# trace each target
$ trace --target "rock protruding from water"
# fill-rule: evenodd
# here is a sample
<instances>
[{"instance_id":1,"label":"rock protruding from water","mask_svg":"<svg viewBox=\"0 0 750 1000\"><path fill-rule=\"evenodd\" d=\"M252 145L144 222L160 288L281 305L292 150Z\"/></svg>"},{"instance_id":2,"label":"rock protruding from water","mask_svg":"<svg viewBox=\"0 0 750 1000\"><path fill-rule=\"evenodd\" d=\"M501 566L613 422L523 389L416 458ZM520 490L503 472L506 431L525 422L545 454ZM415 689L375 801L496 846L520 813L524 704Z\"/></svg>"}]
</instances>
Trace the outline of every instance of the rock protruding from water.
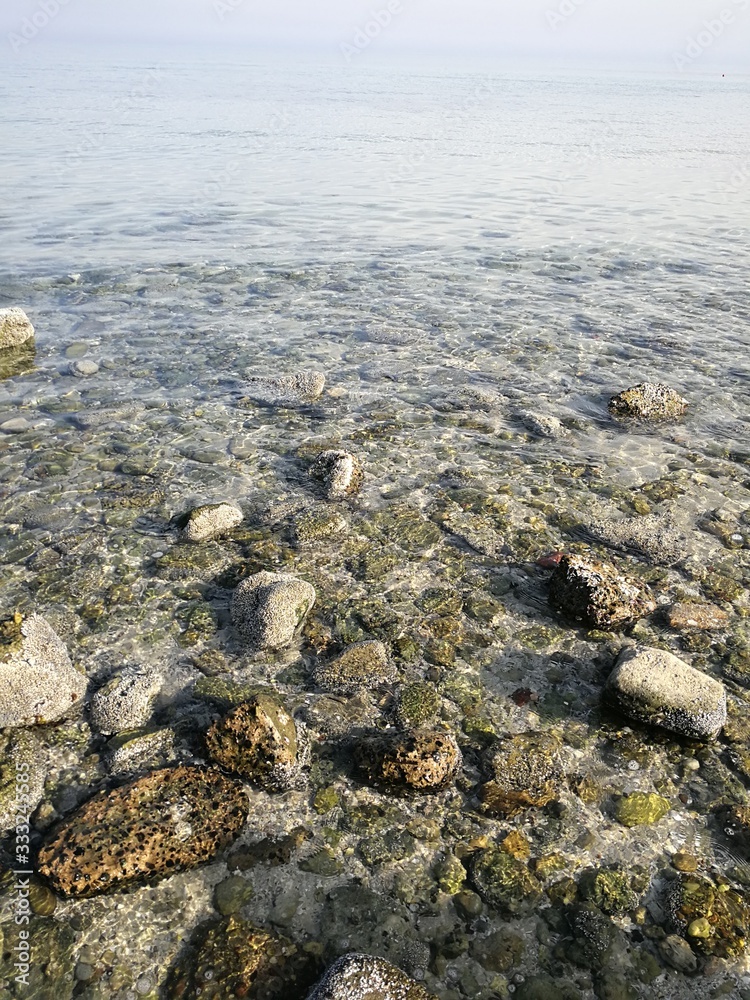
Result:
<instances>
[{"instance_id":1,"label":"rock protruding from water","mask_svg":"<svg viewBox=\"0 0 750 1000\"><path fill-rule=\"evenodd\" d=\"M327 499L332 500L344 499L357 494L361 488L364 478L360 461L352 454L343 450L327 450L318 455L310 468L310 475L321 484L322 489Z\"/></svg>"},{"instance_id":2,"label":"rock protruding from water","mask_svg":"<svg viewBox=\"0 0 750 1000\"><path fill-rule=\"evenodd\" d=\"M614 416L621 419L634 419L644 421L653 421L676 420L683 416L688 408L688 401L666 384L648 382L639 384L623 391L611 398L608 405L609 412Z\"/></svg>"},{"instance_id":3,"label":"rock protruding from water","mask_svg":"<svg viewBox=\"0 0 750 1000\"><path fill-rule=\"evenodd\" d=\"M278 574L262 571L241 582L234 591L231 603L231 615L233 623L242 636L256 649L281 649L290 646L297 630L313 606L316 594L312 585L289 574Z\"/></svg>"},{"instance_id":4,"label":"rock protruding from water","mask_svg":"<svg viewBox=\"0 0 750 1000\"><path fill-rule=\"evenodd\" d=\"M656 604L648 594L621 574L612 566L600 563L582 556L564 555L550 581L549 600L552 607L566 618L591 628L606 629L617 628L652 613L656 608Z\"/></svg>"},{"instance_id":5,"label":"rock protruding from water","mask_svg":"<svg viewBox=\"0 0 750 1000\"><path fill-rule=\"evenodd\" d=\"M241 509L234 504L226 502L204 505L193 509L188 515L181 533L185 540L193 542L200 542L215 538L227 533L242 523L244 515Z\"/></svg>"},{"instance_id":6,"label":"rock protruding from water","mask_svg":"<svg viewBox=\"0 0 750 1000\"><path fill-rule=\"evenodd\" d=\"M323 690L343 694L349 694L396 680L396 672L389 660L385 645L378 640L365 640L347 647L342 654L332 661L318 665L314 673L314 679L317 686Z\"/></svg>"},{"instance_id":7,"label":"rock protruding from water","mask_svg":"<svg viewBox=\"0 0 750 1000\"><path fill-rule=\"evenodd\" d=\"M35 333L34 327L26 314L22 309L15 307L0 309L0 350L19 347L33 340Z\"/></svg>"},{"instance_id":8,"label":"rock protruding from water","mask_svg":"<svg viewBox=\"0 0 750 1000\"><path fill-rule=\"evenodd\" d=\"M215 770L198 767L178 767L154 771L121 787L98 793L65 819L48 835L39 852L38 871L60 895L75 897L86 897L123 890L145 882L151 883L209 861L239 833L247 819L248 803L242 784L225 777Z\"/></svg>"},{"instance_id":9,"label":"rock protruding from water","mask_svg":"<svg viewBox=\"0 0 750 1000\"><path fill-rule=\"evenodd\" d=\"M383 958L361 954L348 954L338 959L327 971L325 975L309 995L307 1000L437 1000L425 988Z\"/></svg>"},{"instance_id":10,"label":"rock protruding from water","mask_svg":"<svg viewBox=\"0 0 750 1000\"><path fill-rule=\"evenodd\" d=\"M27 617L17 613L12 618L0 623L0 728L28 726L55 721L65 716L79 703L87 688L87 677L73 668L65 645L46 620L37 614Z\"/></svg>"},{"instance_id":11,"label":"rock protruding from water","mask_svg":"<svg viewBox=\"0 0 750 1000\"><path fill-rule=\"evenodd\" d=\"M488 750L485 756L485 766L492 779L480 787L480 796L488 812L509 819L529 808L543 807L553 800L558 792L563 773L563 762L561 754L560 741L554 737L543 733L524 733L506 738Z\"/></svg>"},{"instance_id":12,"label":"rock protruding from water","mask_svg":"<svg viewBox=\"0 0 750 1000\"><path fill-rule=\"evenodd\" d=\"M280 376L251 376L245 386L249 400L261 405L284 408L296 408L313 403L320 397L324 389L326 380L324 374L314 371L303 371L292 374Z\"/></svg>"},{"instance_id":13,"label":"rock protruding from water","mask_svg":"<svg viewBox=\"0 0 750 1000\"><path fill-rule=\"evenodd\" d=\"M303 751L306 744L301 740L294 719L278 701L266 695L257 695L234 709L212 725L206 736L206 747L211 759L227 770L261 786L268 791L281 791L293 786L297 782L304 759Z\"/></svg>"},{"instance_id":14,"label":"rock protruding from water","mask_svg":"<svg viewBox=\"0 0 750 1000\"><path fill-rule=\"evenodd\" d=\"M364 737L355 746L354 757L360 773L369 784L407 790L431 792L445 788L453 781L461 764L462 756L455 738L449 733L432 729L419 729Z\"/></svg>"},{"instance_id":15,"label":"rock protruding from water","mask_svg":"<svg viewBox=\"0 0 750 1000\"><path fill-rule=\"evenodd\" d=\"M92 725L97 731L105 735L110 735L137 728L145 724L151 717L154 701L161 687L162 679L160 673L137 667L126 667L116 673L92 697L90 707L90 717Z\"/></svg>"},{"instance_id":16,"label":"rock protruding from water","mask_svg":"<svg viewBox=\"0 0 750 1000\"><path fill-rule=\"evenodd\" d=\"M713 739L719 734L727 719L726 691L721 683L689 665L667 651L643 646L637 646L625 650L620 656L605 688L605 700L631 718L700 740Z\"/></svg>"}]
</instances>

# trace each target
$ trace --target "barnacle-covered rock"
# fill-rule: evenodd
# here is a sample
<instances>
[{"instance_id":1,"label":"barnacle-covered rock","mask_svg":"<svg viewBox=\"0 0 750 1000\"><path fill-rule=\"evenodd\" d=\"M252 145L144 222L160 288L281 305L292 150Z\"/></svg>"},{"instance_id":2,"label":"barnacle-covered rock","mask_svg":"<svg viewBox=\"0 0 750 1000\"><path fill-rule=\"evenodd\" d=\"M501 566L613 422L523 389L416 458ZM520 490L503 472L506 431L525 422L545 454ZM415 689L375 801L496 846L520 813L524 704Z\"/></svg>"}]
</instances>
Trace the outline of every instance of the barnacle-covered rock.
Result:
<instances>
[{"instance_id":1,"label":"barnacle-covered rock","mask_svg":"<svg viewBox=\"0 0 750 1000\"><path fill-rule=\"evenodd\" d=\"M686 939L695 952L702 955L723 958L736 958L746 950L750 928L750 907L747 900L725 882L720 880L714 881L694 873L682 874L669 885L666 903L672 929Z\"/></svg>"},{"instance_id":2,"label":"barnacle-covered rock","mask_svg":"<svg viewBox=\"0 0 750 1000\"><path fill-rule=\"evenodd\" d=\"M87 686L87 678L73 668L65 645L45 619L38 615L27 617L17 613L13 617L0 623L0 728L28 726L58 720L67 714L83 697Z\"/></svg>"},{"instance_id":3,"label":"barnacle-covered rock","mask_svg":"<svg viewBox=\"0 0 750 1000\"><path fill-rule=\"evenodd\" d=\"M530 911L535 903L541 898L541 885L525 864L498 846L493 845L475 853L470 868L471 881L479 894L487 903L507 915L522 915Z\"/></svg>"},{"instance_id":4,"label":"barnacle-covered rock","mask_svg":"<svg viewBox=\"0 0 750 1000\"><path fill-rule=\"evenodd\" d=\"M317 665L314 672L314 679L317 686L323 690L343 694L350 694L363 689L368 689L394 680L396 675L395 669L389 660L385 645L377 640L365 640L348 646L340 656L331 661Z\"/></svg>"},{"instance_id":5,"label":"barnacle-covered rock","mask_svg":"<svg viewBox=\"0 0 750 1000\"><path fill-rule=\"evenodd\" d=\"M354 756L358 769L368 783L418 791L436 791L447 786L455 777L461 764L461 754L455 739L451 734L428 728L363 737L354 747Z\"/></svg>"},{"instance_id":6,"label":"barnacle-covered rock","mask_svg":"<svg viewBox=\"0 0 750 1000\"><path fill-rule=\"evenodd\" d=\"M226 502L204 505L195 508L188 513L181 531L182 536L186 541L200 542L215 538L228 532L242 523L244 515L241 509L237 505Z\"/></svg>"},{"instance_id":7,"label":"barnacle-covered rock","mask_svg":"<svg viewBox=\"0 0 750 1000\"><path fill-rule=\"evenodd\" d=\"M618 418L629 418L644 421L676 420L684 415L688 408L688 401L667 385L660 383L650 383L646 381L623 391L611 398L608 405L609 413Z\"/></svg>"},{"instance_id":8,"label":"barnacle-covered rock","mask_svg":"<svg viewBox=\"0 0 750 1000\"><path fill-rule=\"evenodd\" d=\"M421 985L384 959L370 955L348 954L336 961L309 995L307 1000L436 1000Z\"/></svg>"},{"instance_id":9,"label":"barnacle-covered rock","mask_svg":"<svg viewBox=\"0 0 750 1000\"><path fill-rule=\"evenodd\" d=\"M119 788L99 792L56 826L47 836L39 852L37 870L63 896L86 897L122 890L144 882L154 882L207 861L234 839L246 821L248 804L242 785L223 776L218 771L199 767L179 767L154 771Z\"/></svg>"},{"instance_id":10,"label":"barnacle-covered rock","mask_svg":"<svg viewBox=\"0 0 750 1000\"><path fill-rule=\"evenodd\" d=\"M697 739L714 739L727 721L726 691L721 683L687 664L669 652L651 647L637 646L623 650L605 686L605 700L634 719Z\"/></svg>"},{"instance_id":11,"label":"barnacle-covered rock","mask_svg":"<svg viewBox=\"0 0 750 1000\"><path fill-rule=\"evenodd\" d=\"M34 339L35 333L34 327L25 312L18 307L0 308L0 350L19 347Z\"/></svg>"},{"instance_id":12,"label":"barnacle-covered rock","mask_svg":"<svg viewBox=\"0 0 750 1000\"><path fill-rule=\"evenodd\" d=\"M269 791L281 791L296 784L307 758L307 741L292 717L278 701L265 695L257 695L234 709L211 726L206 736L206 747L211 759L227 770L260 785Z\"/></svg>"},{"instance_id":13,"label":"barnacle-covered rock","mask_svg":"<svg viewBox=\"0 0 750 1000\"><path fill-rule=\"evenodd\" d=\"M542 733L525 733L509 737L492 746L485 755L485 767L492 778L480 787L480 796L488 813L510 818L531 807L541 807L552 801L559 790L560 780L563 775L563 764L560 741L554 736Z\"/></svg>"},{"instance_id":14,"label":"barnacle-covered rock","mask_svg":"<svg viewBox=\"0 0 750 1000\"><path fill-rule=\"evenodd\" d=\"M647 615L655 610L656 605L652 598L639 587L628 580L613 567L578 555L564 555L550 581L549 600L552 607L567 618L591 628L604 629L617 628Z\"/></svg>"},{"instance_id":15,"label":"barnacle-covered rock","mask_svg":"<svg viewBox=\"0 0 750 1000\"><path fill-rule=\"evenodd\" d=\"M165 988L165 997L169 1000L226 1000L231 997L246 1000L283 1000L302 996L317 974L316 961L291 941L232 915L227 919L202 925L196 931L186 950L170 972Z\"/></svg>"},{"instance_id":16,"label":"barnacle-covered rock","mask_svg":"<svg viewBox=\"0 0 750 1000\"><path fill-rule=\"evenodd\" d=\"M332 500L343 499L357 494L361 488L364 477L360 461L355 455L343 450L326 450L318 455L310 468L310 475L319 482L327 499Z\"/></svg>"},{"instance_id":17,"label":"barnacle-covered rock","mask_svg":"<svg viewBox=\"0 0 750 1000\"><path fill-rule=\"evenodd\" d=\"M312 607L316 596L314 588L308 583L289 574L278 574L262 571L242 581L235 590L231 602L231 614L233 622L242 636L256 649L280 649L291 645L297 630Z\"/></svg>"},{"instance_id":18,"label":"barnacle-covered rock","mask_svg":"<svg viewBox=\"0 0 750 1000\"><path fill-rule=\"evenodd\" d=\"M264 406L286 408L295 408L310 404L320 397L325 385L325 377L322 373L314 371L301 371L293 374L278 376L251 376L245 385L248 400Z\"/></svg>"},{"instance_id":19,"label":"barnacle-covered rock","mask_svg":"<svg viewBox=\"0 0 750 1000\"><path fill-rule=\"evenodd\" d=\"M160 674L140 667L126 667L116 673L93 695L90 706L90 718L93 727L105 736L137 728L145 724L150 718L155 698L161 688L162 678Z\"/></svg>"}]
</instances>

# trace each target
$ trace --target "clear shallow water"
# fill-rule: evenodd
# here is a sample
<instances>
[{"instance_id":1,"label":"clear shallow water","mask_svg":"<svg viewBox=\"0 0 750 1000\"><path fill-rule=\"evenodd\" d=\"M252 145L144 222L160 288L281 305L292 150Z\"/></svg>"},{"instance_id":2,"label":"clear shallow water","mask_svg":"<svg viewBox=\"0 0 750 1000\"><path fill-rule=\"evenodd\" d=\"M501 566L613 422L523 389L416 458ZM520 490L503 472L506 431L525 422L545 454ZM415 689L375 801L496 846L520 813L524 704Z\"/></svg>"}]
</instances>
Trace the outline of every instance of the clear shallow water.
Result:
<instances>
[{"instance_id":1,"label":"clear shallow water","mask_svg":"<svg viewBox=\"0 0 750 1000\"><path fill-rule=\"evenodd\" d=\"M748 549L728 549L697 525L715 508L736 519L748 508L749 186L736 181L750 156L746 127L748 80L517 75L374 65L277 64L226 57L210 66L167 55L90 61L42 52L1 71L3 122L0 305L22 305L37 327L36 367L0 382L0 605L49 613L96 682L125 660L153 664L166 674L155 724L172 725L187 708L204 648L220 650L227 677L274 682L298 708L314 712L317 696L304 679L314 657L309 647L276 660L247 657L227 628L227 564L280 565L313 578L336 635L377 635L384 606L424 643L449 636L457 659L437 665L446 722L463 729L467 690L474 691L497 733L561 726L577 765L616 789L662 790L674 804L657 837L625 831L571 796L569 819L558 832L549 818L518 822L537 854L561 849L572 873L595 860L665 864L673 850L691 846L711 859L721 845L706 802L722 793L716 778L689 792L695 749L655 745L634 776L621 741L595 714L602 683L592 663L610 647L551 621L536 557L571 544L564 515L673 513L686 532L685 566L661 571L621 556L620 567L648 579L662 604L684 592L723 601L731 622L720 642L693 649L657 621L635 633L645 641L663 643L726 681L742 714L745 688L724 675L729 653L746 648ZM135 973L166 965L196 921L212 914L212 888L227 872L221 863L127 898L127 923L117 897L59 908L85 923L75 947L124 948ZM347 511L347 538L295 549L289 542L290 517L314 502L303 467L307 448L338 444L360 453L368 474L362 498ZM180 576L158 561L173 547L167 520L193 503L228 498L241 503L262 538L232 540ZM400 503L436 522L445 498L486 517L508 543L504 557L485 557L449 535L424 551L398 528ZM691 401L686 421L650 430L616 426L605 412L610 394L644 379L668 381ZM290 372L307 366L326 372L328 393L312 409L276 412L239 403L245 374ZM414 880L459 840L500 832L457 792L403 808L445 823L439 841L416 844ZM107 778L107 758L81 722L62 757L51 752L49 800L66 807ZM395 907L403 902L404 866L363 864L358 839L344 823L342 883L358 877ZM424 619L419 601L434 586L459 590L467 603L488 591L500 603L492 622ZM491 972L465 952L427 980L443 996L503 995ZM269 804L249 839L304 823L324 838L306 791ZM308 873L298 906L273 922L294 937L320 933L322 884ZM301 876L294 866L255 875L252 915L262 922ZM426 889L411 903L413 933L440 953L443 930L423 929L452 909ZM525 410L561 419L569 433L559 440L535 440L517 418ZM316 780L334 782L349 803L382 801L325 763ZM385 574L361 570L366 538L397 560ZM182 633L195 607L210 608L210 626L192 646ZM529 920L522 976L543 965ZM100 373L82 380L67 374L71 357L98 361ZM643 995L688 997L688 984L665 980ZM420 679L432 669L423 658L399 666L402 680ZM520 707L509 697L520 687L533 689L540 701ZM587 827L598 831L594 847L575 846ZM724 749L700 759L714 776ZM369 608L354 632L340 623ZM472 819L460 833L455 814L468 808ZM503 924L492 913L473 936ZM713 572L739 588L728 595ZM478 750L468 741L469 775Z\"/></svg>"}]
</instances>

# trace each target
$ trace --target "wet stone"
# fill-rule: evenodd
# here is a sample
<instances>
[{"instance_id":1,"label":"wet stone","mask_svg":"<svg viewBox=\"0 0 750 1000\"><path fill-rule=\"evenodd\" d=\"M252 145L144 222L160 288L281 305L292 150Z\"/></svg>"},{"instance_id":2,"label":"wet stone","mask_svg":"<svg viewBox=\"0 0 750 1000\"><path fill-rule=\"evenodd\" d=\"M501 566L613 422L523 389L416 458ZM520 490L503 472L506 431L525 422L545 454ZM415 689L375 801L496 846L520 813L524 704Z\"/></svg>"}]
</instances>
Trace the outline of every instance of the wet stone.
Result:
<instances>
[{"instance_id":1,"label":"wet stone","mask_svg":"<svg viewBox=\"0 0 750 1000\"><path fill-rule=\"evenodd\" d=\"M647 422L680 419L688 410L688 402L673 389L663 383L641 383L612 396L607 407L612 415L621 419L633 419Z\"/></svg>"},{"instance_id":2,"label":"wet stone","mask_svg":"<svg viewBox=\"0 0 750 1000\"><path fill-rule=\"evenodd\" d=\"M324 691L346 694L351 694L360 690L372 688L395 680L396 672L389 660L385 645L377 640L365 640L347 647L341 655L327 663L318 664L314 671L315 684Z\"/></svg>"},{"instance_id":3,"label":"wet stone","mask_svg":"<svg viewBox=\"0 0 750 1000\"><path fill-rule=\"evenodd\" d=\"M162 678L159 673L133 667L120 670L101 688L93 695L90 706L90 717L92 726L99 732L105 735L110 735L137 728L145 724L150 718L156 696L161 688Z\"/></svg>"},{"instance_id":4,"label":"wet stone","mask_svg":"<svg viewBox=\"0 0 750 1000\"><path fill-rule=\"evenodd\" d=\"M54 890L64 896L85 897L122 890L146 882L151 883L210 860L233 839L244 825L249 807L242 785L224 777L216 771L197 767L178 767L156 771L118 788L98 793L60 823L46 838L39 852L38 871L51 885Z\"/></svg>"},{"instance_id":5,"label":"wet stone","mask_svg":"<svg viewBox=\"0 0 750 1000\"><path fill-rule=\"evenodd\" d=\"M697 602L693 603L676 603L667 611L667 622L672 629L679 630L717 630L726 627L729 617L725 611L715 605Z\"/></svg>"},{"instance_id":6,"label":"wet stone","mask_svg":"<svg viewBox=\"0 0 750 1000\"><path fill-rule=\"evenodd\" d=\"M454 779L461 765L461 754L455 739L450 733L428 729L417 729L408 731L362 737L354 746L354 758L359 772L369 784L407 790L430 792L439 790L449 785Z\"/></svg>"},{"instance_id":7,"label":"wet stone","mask_svg":"<svg viewBox=\"0 0 750 1000\"><path fill-rule=\"evenodd\" d=\"M5 350L9 348L15 348L25 344L33 339L35 334L34 328L25 312L18 307L0 308L0 350Z\"/></svg>"},{"instance_id":8,"label":"wet stone","mask_svg":"<svg viewBox=\"0 0 750 1000\"><path fill-rule=\"evenodd\" d=\"M698 960L687 941L677 935L669 935L663 940L657 943L660 955L667 964L678 971L687 974L692 974L697 970Z\"/></svg>"},{"instance_id":9,"label":"wet stone","mask_svg":"<svg viewBox=\"0 0 750 1000\"><path fill-rule=\"evenodd\" d=\"M726 691L721 683L687 664L669 652L645 646L637 646L624 650L606 684L604 695L607 702L634 719L694 738L704 740L715 738L727 720Z\"/></svg>"},{"instance_id":10,"label":"wet stone","mask_svg":"<svg viewBox=\"0 0 750 1000\"><path fill-rule=\"evenodd\" d=\"M219 913L226 917L238 912L253 896L253 887L243 876L232 875L217 884L214 890L214 904Z\"/></svg>"},{"instance_id":11,"label":"wet stone","mask_svg":"<svg viewBox=\"0 0 750 1000\"><path fill-rule=\"evenodd\" d=\"M510 819L529 808L540 808L551 802L559 791L563 770L560 741L556 737L541 733L524 733L505 739L490 747L484 756L484 766L491 779L480 787L479 794L488 813Z\"/></svg>"},{"instance_id":12,"label":"wet stone","mask_svg":"<svg viewBox=\"0 0 750 1000\"><path fill-rule=\"evenodd\" d=\"M541 897L541 885L524 863L509 854L499 847L492 846L475 853L470 866L470 877L475 889L487 904L507 915L524 915L532 910Z\"/></svg>"},{"instance_id":13,"label":"wet stone","mask_svg":"<svg viewBox=\"0 0 750 1000\"><path fill-rule=\"evenodd\" d=\"M211 726L206 736L206 748L210 758L224 769L259 785L269 791L280 791L294 786L299 782L301 770L306 760L306 742L298 730L293 718L279 702L269 696L259 695L238 706Z\"/></svg>"},{"instance_id":14,"label":"wet stone","mask_svg":"<svg viewBox=\"0 0 750 1000\"><path fill-rule=\"evenodd\" d=\"M523 411L518 414L518 419L528 431L536 437L552 439L558 439L567 436L568 431L557 417L538 413L531 411Z\"/></svg>"},{"instance_id":15,"label":"wet stone","mask_svg":"<svg viewBox=\"0 0 750 1000\"><path fill-rule=\"evenodd\" d=\"M249 378L244 387L248 401L265 406L284 408L295 408L311 404L320 397L325 386L325 377L322 373L313 371L301 371L293 374L274 377L264 376L254 376Z\"/></svg>"},{"instance_id":16,"label":"wet stone","mask_svg":"<svg viewBox=\"0 0 750 1000\"><path fill-rule=\"evenodd\" d=\"M331 966L315 988L308 996L308 1000L436 1000L422 986L383 958L360 954L348 954L339 959Z\"/></svg>"},{"instance_id":17,"label":"wet stone","mask_svg":"<svg viewBox=\"0 0 750 1000\"><path fill-rule=\"evenodd\" d=\"M360 461L357 457L350 453L342 450L327 450L318 455L310 468L310 476L320 484L323 493L328 500L338 500L356 495L361 489L364 477Z\"/></svg>"},{"instance_id":18,"label":"wet stone","mask_svg":"<svg viewBox=\"0 0 750 1000\"><path fill-rule=\"evenodd\" d=\"M652 598L639 587L620 574L615 568L581 556L564 555L550 581L549 597L550 605L566 618L593 629L616 629L648 615L655 610L656 605Z\"/></svg>"},{"instance_id":19,"label":"wet stone","mask_svg":"<svg viewBox=\"0 0 750 1000\"><path fill-rule=\"evenodd\" d=\"M441 698L435 686L428 682L415 682L404 686L399 690L397 702L396 716L399 725L405 728L418 728L430 722L436 717L441 705Z\"/></svg>"},{"instance_id":20,"label":"wet stone","mask_svg":"<svg viewBox=\"0 0 750 1000\"><path fill-rule=\"evenodd\" d=\"M736 958L746 951L750 929L750 908L746 899L725 882L715 881L693 873L681 875L671 883L667 892L666 905L672 929L687 940L693 951L701 955L722 958Z\"/></svg>"},{"instance_id":21,"label":"wet stone","mask_svg":"<svg viewBox=\"0 0 750 1000\"><path fill-rule=\"evenodd\" d=\"M582 899L593 903L604 913L610 916L620 916L635 908L638 904L638 896L632 887L630 878L624 871L607 868L600 868L584 873L579 881L579 892Z\"/></svg>"},{"instance_id":22,"label":"wet stone","mask_svg":"<svg viewBox=\"0 0 750 1000\"><path fill-rule=\"evenodd\" d=\"M316 591L310 584L289 574L278 574L262 571L242 581L235 590L231 602L231 614L234 625L242 636L256 649L275 649L286 648L291 644L298 629L314 604Z\"/></svg>"},{"instance_id":23,"label":"wet stone","mask_svg":"<svg viewBox=\"0 0 750 1000\"><path fill-rule=\"evenodd\" d=\"M222 503L205 505L197 507L190 511L181 530L181 535L186 541L200 542L216 538L230 531L242 523L244 516L242 510L234 504L224 502Z\"/></svg>"},{"instance_id":24,"label":"wet stone","mask_svg":"<svg viewBox=\"0 0 750 1000\"><path fill-rule=\"evenodd\" d=\"M652 825L660 820L669 812L671 807L668 799L655 793L634 792L621 798L615 804L615 818L624 826L631 827Z\"/></svg>"},{"instance_id":25,"label":"wet stone","mask_svg":"<svg viewBox=\"0 0 750 1000\"><path fill-rule=\"evenodd\" d=\"M647 515L633 518L603 518L589 522L585 527L586 533L598 541L612 548L629 552L659 565L670 566L690 555L691 544L687 537L681 532L671 518L660 515Z\"/></svg>"}]
</instances>

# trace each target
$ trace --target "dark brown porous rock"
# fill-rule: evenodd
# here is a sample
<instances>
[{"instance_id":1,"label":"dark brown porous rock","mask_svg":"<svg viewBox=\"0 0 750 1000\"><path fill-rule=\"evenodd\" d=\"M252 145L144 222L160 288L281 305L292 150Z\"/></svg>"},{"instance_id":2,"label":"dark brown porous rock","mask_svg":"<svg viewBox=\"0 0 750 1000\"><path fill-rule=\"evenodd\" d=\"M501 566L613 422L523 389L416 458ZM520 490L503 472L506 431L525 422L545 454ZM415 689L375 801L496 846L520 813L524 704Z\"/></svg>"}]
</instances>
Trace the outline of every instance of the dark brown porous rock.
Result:
<instances>
[{"instance_id":1,"label":"dark brown porous rock","mask_svg":"<svg viewBox=\"0 0 750 1000\"><path fill-rule=\"evenodd\" d=\"M206 736L206 748L211 759L225 769L261 786L270 791L278 791L291 787L297 779L304 756L302 743L294 719L278 701L266 695L257 695L234 709L212 725Z\"/></svg>"},{"instance_id":2,"label":"dark brown porous rock","mask_svg":"<svg viewBox=\"0 0 750 1000\"><path fill-rule=\"evenodd\" d=\"M659 383L641 383L619 393L611 398L608 405L609 412L614 416L621 419L633 419L643 421L653 421L676 420L683 416L688 408L688 402L669 386Z\"/></svg>"},{"instance_id":3,"label":"dark brown porous rock","mask_svg":"<svg viewBox=\"0 0 750 1000\"><path fill-rule=\"evenodd\" d=\"M258 927L233 915L219 922L211 921L198 927L185 952L177 961L169 974L165 988L165 1000L228 1000L233 997L248 1000L285 1000L302 997L319 973L316 960L288 939Z\"/></svg>"},{"instance_id":4,"label":"dark brown porous rock","mask_svg":"<svg viewBox=\"0 0 750 1000\"><path fill-rule=\"evenodd\" d=\"M454 737L450 733L429 729L421 729L364 737L354 748L354 758L360 773L369 784L418 791L436 791L449 785L456 775L461 764L461 753Z\"/></svg>"},{"instance_id":5,"label":"dark brown porous rock","mask_svg":"<svg viewBox=\"0 0 750 1000\"><path fill-rule=\"evenodd\" d=\"M382 958L363 954L348 954L338 959L327 971L322 979L308 996L308 1000L437 1000L422 985Z\"/></svg>"},{"instance_id":6,"label":"dark brown porous rock","mask_svg":"<svg viewBox=\"0 0 750 1000\"><path fill-rule=\"evenodd\" d=\"M649 594L618 572L614 567L577 555L565 555L561 560L550 581L549 598L550 605L563 616L590 628L611 629L622 626L646 616L656 610L656 604Z\"/></svg>"},{"instance_id":7,"label":"dark brown porous rock","mask_svg":"<svg viewBox=\"0 0 750 1000\"><path fill-rule=\"evenodd\" d=\"M56 826L46 838L39 852L37 870L63 896L86 897L119 891L144 883L152 883L210 860L234 839L247 821L248 803L242 785L212 769L185 766L154 771L114 790L99 792Z\"/></svg>"}]
</instances>

